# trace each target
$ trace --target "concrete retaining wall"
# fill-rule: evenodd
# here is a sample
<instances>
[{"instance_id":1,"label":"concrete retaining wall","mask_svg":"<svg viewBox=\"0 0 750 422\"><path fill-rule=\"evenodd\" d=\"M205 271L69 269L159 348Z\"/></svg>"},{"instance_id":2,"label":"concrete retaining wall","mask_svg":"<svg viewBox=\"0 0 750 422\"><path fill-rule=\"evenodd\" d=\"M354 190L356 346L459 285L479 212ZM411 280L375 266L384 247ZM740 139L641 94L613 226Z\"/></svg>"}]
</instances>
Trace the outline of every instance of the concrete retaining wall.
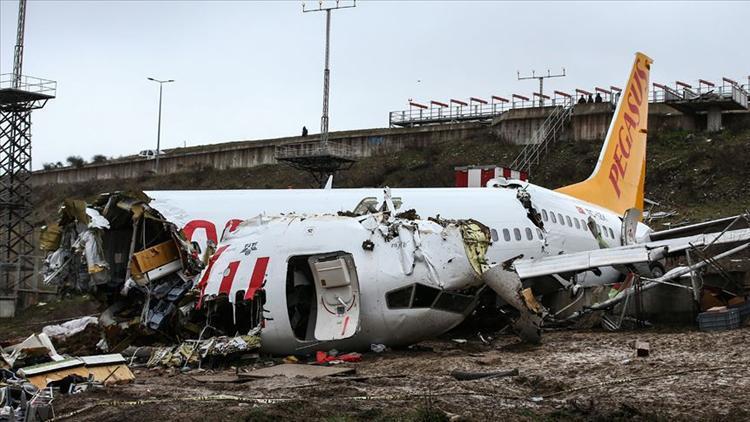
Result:
<instances>
[{"instance_id":1,"label":"concrete retaining wall","mask_svg":"<svg viewBox=\"0 0 750 422\"><path fill-rule=\"evenodd\" d=\"M358 157L395 153L408 146L422 147L434 142L452 142L474 137L485 138L489 141L522 144L528 143L552 111L553 107L510 110L489 123L463 123L404 128L388 128L335 132L330 134L330 139L350 147ZM275 163L274 155L276 146L318 141L318 136L292 137L252 141L231 142L170 150L160 158L160 174L188 172L208 167L219 169L245 168ZM97 164L90 164L80 168L71 167L37 171L32 174L32 185L60 184L119 178L134 178L153 173L154 160L132 156ZM591 141L601 141L607 132L614 110L610 103L576 104L570 123L562 135L562 140ZM650 132L679 129L690 130L705 128L705 115L686 115L665 104L650 104L648 128ZM750 126L750 113L724 113L724 127Z\"/></svg>"},{"instance_id":2,"label":"concrete retaining wall","mask_svg":"<svg viewBox=\"0 0 750 422\"><path fill-rule=\"evenodd\" d=\"M316 142L320 139L316 136L292 137L253 141L243 141L175 149L160 157L160 174L187 172L209 167L220 169L245 168L268 164L275 164L274 154L276 146L312 142ZM335 132L330 134L330 140L350 147L356 156L363 157L396 152L407 146L422 147L434 142L439 142L465 139L487 133L487 125L479 123L463 123L463 124L390 129L377 129ZM57 183L71 183L118 178L136 178L153 172L155 160L136 157L126 157L99 164L90 164L80 168L65 168L37 171L32 174L32 185L36 186Z\"/></svg>"}]
</instances>

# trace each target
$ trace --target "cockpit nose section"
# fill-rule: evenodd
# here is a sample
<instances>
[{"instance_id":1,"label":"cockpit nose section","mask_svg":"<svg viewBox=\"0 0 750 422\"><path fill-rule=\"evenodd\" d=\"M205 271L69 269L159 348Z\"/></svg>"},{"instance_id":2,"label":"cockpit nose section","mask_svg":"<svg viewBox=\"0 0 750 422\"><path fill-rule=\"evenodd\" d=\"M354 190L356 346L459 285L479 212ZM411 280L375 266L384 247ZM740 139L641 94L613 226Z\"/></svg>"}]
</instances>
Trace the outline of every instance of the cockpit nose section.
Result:
<instances>
[{"instance_id":1,"label":"cockpit nose section","mask_svg":"<svg viewBox=\"0 0 750 422\"><path fill-rule=\"evenodd\" d=\"M361 306L358 275L353 256L345 251L292 257L289 260L287 282L287 300L290 322L296 338L306 341L326 341L346 339L355 335L359 327Z\"/></svg>"}]
</instances>

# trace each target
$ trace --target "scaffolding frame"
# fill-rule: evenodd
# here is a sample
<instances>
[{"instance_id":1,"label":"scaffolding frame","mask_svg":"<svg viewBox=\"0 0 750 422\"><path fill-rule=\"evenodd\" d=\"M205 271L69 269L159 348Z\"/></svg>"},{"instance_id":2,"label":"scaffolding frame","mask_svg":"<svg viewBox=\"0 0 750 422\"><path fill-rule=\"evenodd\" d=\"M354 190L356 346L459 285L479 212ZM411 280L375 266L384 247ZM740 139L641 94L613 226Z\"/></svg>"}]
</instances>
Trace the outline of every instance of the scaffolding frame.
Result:
<instances>
[{"instance_id":1,"label":"scaffolding frame","mask_svg":"<svg viewBox=\"0 0 750 422\"><path fill-rule=\"evenodd\" d=\"M16 302L18 292L31 288L28 281L36 276L34 272L35 264L33 240L34 227L31 219L32 205L31 172L32 167L31 146L31 111L44 107L49 99L55 98L56 82L48 80L11 74L0 75L0 300Z\"/></svg>"}]
</instances>

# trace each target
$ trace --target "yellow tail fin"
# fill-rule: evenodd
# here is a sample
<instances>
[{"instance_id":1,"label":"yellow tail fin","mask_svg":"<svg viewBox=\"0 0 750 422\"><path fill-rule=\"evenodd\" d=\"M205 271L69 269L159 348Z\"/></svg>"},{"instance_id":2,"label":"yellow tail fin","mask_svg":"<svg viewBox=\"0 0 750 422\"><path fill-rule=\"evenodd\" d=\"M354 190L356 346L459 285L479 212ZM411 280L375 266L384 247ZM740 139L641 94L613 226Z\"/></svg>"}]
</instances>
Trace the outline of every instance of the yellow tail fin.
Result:
<instances>
[{"instance_id":1,"label":"yellow tail fin","mask_svg":"<svg viewBox=\"0 0 750 422\"><path fill-rule=\"evenodd\" d=\"M557 189L557 191L611 210L622 215L629 207L643 210L648 110L649 73L652 59L641 53L636 53L635 61L626 87L620 98L601 151L596 167L590 177L584 181Z\"/></svg>"}]
</instances>

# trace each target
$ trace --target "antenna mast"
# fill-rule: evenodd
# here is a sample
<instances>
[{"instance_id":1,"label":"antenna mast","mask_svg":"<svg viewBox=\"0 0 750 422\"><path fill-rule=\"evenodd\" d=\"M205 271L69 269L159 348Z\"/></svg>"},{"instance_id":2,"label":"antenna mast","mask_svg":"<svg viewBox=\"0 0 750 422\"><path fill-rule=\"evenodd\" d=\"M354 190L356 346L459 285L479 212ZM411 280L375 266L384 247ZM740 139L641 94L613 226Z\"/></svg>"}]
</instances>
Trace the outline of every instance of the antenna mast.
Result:
<instances>
[{"instance_id":1,"label":"antenna mast","mask_svg":"<svg viewBox=\"0 0 750 422\"><path fill-rule=\"evenodd\" d=\"M327 146L328 140L329 106L330 67L329 65L330 49L330 37L331 11L334 10L356 7L356 0L351 5L341 6L338 0L335 1L335 6L331 7L323 7L323 0L318 0L318 8L314 9L306 9L304 1L302 4L303 13L312 12L319 12L324 11L326 14L326 30L325 51L323 93L323 110L321 120L321 142L324 147Z\"/></svg>"},{"instance_id":2,"label":"antenna mast","mask_svg":"<svg viewBox=\"0 0 750 422\"><path fill-rule=\"evenodd\" d=\"M25 22L26 0L19 0L18 13L17 39L14 51L13 83L13 88L18 88L21 83L22 68L23 60L23 48L24 40Z\"/></svg>"},{"instance_id":3,"label":"antenna mast","mask_svg":"<svg viewBox=\"0 0 750 422\"><path fill-rule=\"evenodd\" d=\"M535 75L535 72L533 70L530 76L521 77L520 72L521 71L517 72L518 76L518 80L538 79L539 83L539 105L540 107L544 105L544 101L543 86L544 79L560 77L566 76L566 72L565 68L562 68L562 73L553 75L551 74L549 68L546 75Z\"/></svg>"}]
</instances>

